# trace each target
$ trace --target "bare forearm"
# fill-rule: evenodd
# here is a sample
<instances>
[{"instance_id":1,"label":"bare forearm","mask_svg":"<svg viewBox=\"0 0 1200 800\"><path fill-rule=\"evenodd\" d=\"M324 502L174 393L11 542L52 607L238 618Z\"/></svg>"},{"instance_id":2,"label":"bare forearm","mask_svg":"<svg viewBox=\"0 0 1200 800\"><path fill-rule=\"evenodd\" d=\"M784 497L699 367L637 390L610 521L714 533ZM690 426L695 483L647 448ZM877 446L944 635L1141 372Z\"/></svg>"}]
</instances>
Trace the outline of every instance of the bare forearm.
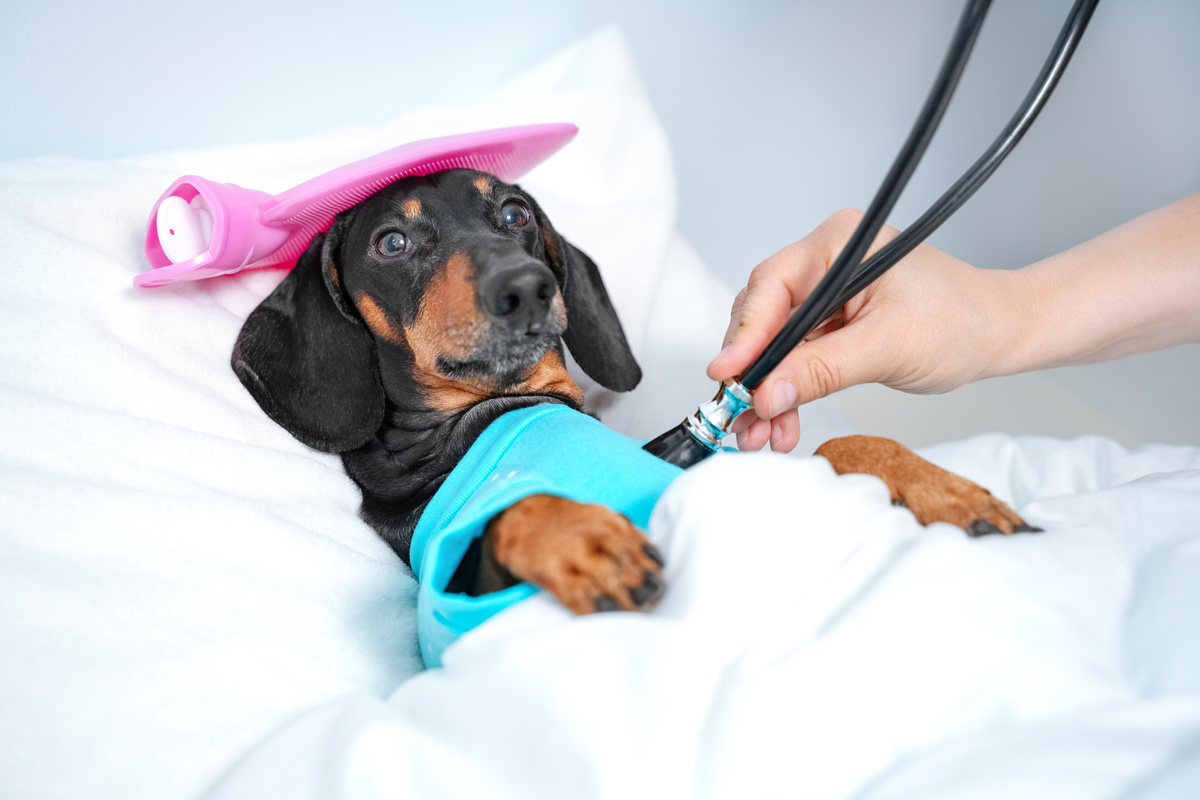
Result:
<instances>
[{"instance_id":1,"label":"bare forearm","mask_svg":"<svg viewBox=\"0 0 1200 800\"><path fill-rule=\"evenodd\" d=\"M1006 354L996 361L995 376L1058 366L1094 363L1186 343L1200 343L1200 192L1135 219L1079 246L1010 274L1017 312L1004 341Z\"/></svg>"}]
</instances>

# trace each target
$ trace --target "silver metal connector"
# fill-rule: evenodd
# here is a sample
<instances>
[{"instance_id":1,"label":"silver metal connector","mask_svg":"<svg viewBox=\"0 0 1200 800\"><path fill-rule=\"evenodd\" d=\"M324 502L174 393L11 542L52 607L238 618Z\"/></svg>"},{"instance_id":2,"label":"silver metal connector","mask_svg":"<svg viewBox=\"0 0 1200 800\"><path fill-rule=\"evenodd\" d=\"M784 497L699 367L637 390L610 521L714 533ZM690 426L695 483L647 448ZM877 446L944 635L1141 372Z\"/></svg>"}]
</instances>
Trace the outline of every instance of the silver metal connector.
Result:
<instances>
[{"instance_id":1,"label":"silver metal connector","mask_svg":"<svg viewBox=\"0 0 1200 800\"><path fill-rule=\"evenodd\" d=\"M752 405L751 393L738 381L732 381L728 384L723 384L714 399L700 406L696 412L684 420L683 426L693 437L710 450L717 451L722 449L721 442L725 436L729 434L732 422L744 411Z\"/></svg>"}]
</instances>

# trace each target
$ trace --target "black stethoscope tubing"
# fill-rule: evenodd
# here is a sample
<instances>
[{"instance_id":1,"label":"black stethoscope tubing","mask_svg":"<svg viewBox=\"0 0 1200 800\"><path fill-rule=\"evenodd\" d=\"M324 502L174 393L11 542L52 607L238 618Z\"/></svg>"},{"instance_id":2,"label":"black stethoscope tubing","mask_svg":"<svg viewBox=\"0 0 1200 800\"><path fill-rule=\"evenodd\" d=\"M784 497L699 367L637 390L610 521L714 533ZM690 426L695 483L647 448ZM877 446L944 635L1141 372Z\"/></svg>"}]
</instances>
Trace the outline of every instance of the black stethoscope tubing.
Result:
<instances>
[{"instance_id":1,"label":"black stethoscope tubing","mask_svg":"<svg viewBox=\"0 0 1200 800\"><path fill-rule=\"evenodd\" d=\"M916 168L949 103L986 15L991 0L969 0L962 14L953 39L927 100L905 143L852 236L821 282L741 377L742 386L753 391L801 341L840 308L926 239L977 191L1015 147L1038 116L1066 68L1100 0L1076 0L1050 54L1028 94L1003 131L976 162L923 215L860 267L860 262Z\"/></svg>"}]
</instances>

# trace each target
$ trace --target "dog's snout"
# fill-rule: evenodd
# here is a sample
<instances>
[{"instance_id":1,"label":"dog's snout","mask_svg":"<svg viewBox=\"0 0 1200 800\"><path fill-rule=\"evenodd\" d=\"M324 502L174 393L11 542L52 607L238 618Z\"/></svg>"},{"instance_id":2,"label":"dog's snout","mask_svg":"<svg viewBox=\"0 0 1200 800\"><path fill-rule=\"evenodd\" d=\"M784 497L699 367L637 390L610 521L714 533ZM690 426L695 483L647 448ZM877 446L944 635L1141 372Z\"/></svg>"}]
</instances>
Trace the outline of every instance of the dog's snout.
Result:
<instances>
[{"instance_id":1,"label":"dog's snout","mask_svg":"<svg viewBox=\"0 0 1200 800\"><path fill-rule=\"evenodd\" d=\"M489 315L514 330L539 334L545 325L552 300L556 292L554 276L546 266L539 263L527 263L519 266L494 271L482 280L479 288L481 304Z\"/></svg>"}]
</instances>

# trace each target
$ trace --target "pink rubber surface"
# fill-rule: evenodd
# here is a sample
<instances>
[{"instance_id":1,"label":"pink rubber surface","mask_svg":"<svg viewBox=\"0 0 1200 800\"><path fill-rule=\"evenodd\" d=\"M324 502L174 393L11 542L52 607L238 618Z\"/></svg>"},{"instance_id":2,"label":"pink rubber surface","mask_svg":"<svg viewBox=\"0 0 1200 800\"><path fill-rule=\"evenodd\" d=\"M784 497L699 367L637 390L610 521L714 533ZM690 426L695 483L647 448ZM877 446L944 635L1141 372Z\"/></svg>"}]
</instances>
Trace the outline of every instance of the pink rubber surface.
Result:
<instances>
[{"instance_id":1,"label":"pink rubber surface","mask_svg":"<svg viewBox=\"0 0 1200 800\"><path fill-rule=\"evenodd\" d=\"M153 270L135 276L134 286L151 287L227 274L243 269L294 263L315 235L327 229L337 214L353 206L398 179L454 168L469 168L491 173L504 182L513 182L572 140L579 129L566 122L498 129L423 140L404 145L330 171L274 196L187 175L174 183L155 204L148 222L145 251ZM188 201L200 192L212 207L214 222L213 234L208 251L185 261L171 264L158 241L157 214L163 200L176 194Z\"/></svg>"}]
</instances>

